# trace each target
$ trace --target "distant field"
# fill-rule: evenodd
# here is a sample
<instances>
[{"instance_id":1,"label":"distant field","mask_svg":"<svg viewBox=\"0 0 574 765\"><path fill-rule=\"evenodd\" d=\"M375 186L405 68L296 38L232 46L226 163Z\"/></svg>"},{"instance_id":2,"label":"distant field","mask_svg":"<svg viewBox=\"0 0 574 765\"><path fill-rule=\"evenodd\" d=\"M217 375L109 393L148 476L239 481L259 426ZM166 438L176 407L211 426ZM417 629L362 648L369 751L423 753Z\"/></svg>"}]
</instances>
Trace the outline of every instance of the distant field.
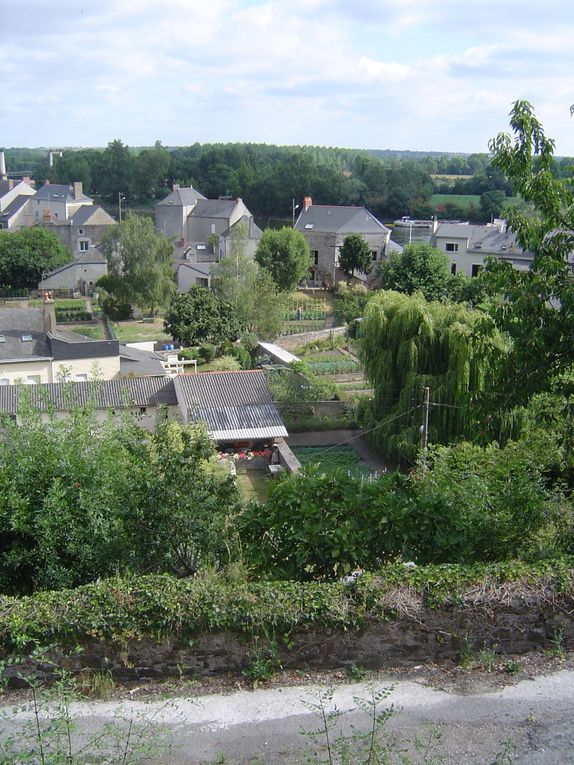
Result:
<instances>
[{"instance_id":1,"label":"distant field","mask_svg":"<svg viewBox=\"0 0 574 765\"><path fill-rule=\"evenodd\" d=\"M472 175L448 174L431 174L431 178L434 180L450 181L454 182L458 180L465 180L469 179L473 177Z\"/></svg>"},{"instance_id":2,"label":"distant field","mask_svg":"<svg viewBox=\"0 0 574 765\"><path fill-rule=\"evenodd\" d=\"M430 204L436 207L438 205L444 205L449 202L464 206L468 206L472 204L478 207L480 204L480 195L466 195L444 194L433 194L430 199ZM507 197L505 200L505 204L512 206L516 205L518 201L518 197Z\"/></svg>"}]
</instances>

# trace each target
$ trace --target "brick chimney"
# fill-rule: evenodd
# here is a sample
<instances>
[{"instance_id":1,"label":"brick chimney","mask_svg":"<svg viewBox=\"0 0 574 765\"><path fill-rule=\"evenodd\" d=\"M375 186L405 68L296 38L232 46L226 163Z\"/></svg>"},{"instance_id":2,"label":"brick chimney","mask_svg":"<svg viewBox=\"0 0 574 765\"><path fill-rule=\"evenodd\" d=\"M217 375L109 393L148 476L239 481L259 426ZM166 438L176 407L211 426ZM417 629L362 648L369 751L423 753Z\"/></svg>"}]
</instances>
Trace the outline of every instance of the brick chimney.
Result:
<instances>
[{"instance_id":1,"label":"brick chimney","mask_svg":"<svg viewBox=\"0 0 574 765\"><path fill-rule=\"evenodd\" d=\"M78 200L82 198L83 194L83 183L80 181L76 181L73 185L73 195L75 200Z\"/></svg>"},{"instance_id":2,"label":"brick chimney","mask_svg":"<svg viewBox=\"0 0 574 765\"><path fill-rule=\"evenodd\" d=\"M51 291L44 291L43 308L43 325L45 334L54 334L56 330L56 322L55 305Z\"/></svg>"},{"instance_id":3,"label":"brick chimney","mask_svg":"<svg viewBox=\"0 0 574 765\"><path fill-rule=\"evenodd\" d=\"M305 197L304 198L304 212L306 212L312 205L312 198L309 196Z\"/></svg>"}]
</instances>

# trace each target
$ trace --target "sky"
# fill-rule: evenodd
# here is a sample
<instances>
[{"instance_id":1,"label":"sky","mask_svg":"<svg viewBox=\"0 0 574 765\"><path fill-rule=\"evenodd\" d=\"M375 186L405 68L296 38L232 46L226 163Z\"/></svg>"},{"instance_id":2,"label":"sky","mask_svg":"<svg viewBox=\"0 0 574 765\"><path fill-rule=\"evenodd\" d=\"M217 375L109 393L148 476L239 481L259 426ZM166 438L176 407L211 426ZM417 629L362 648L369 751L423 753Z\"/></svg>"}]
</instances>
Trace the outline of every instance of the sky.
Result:
<instances>
[{"instance_id":1,"label":"sky","mask_svg":"<svg viewBox=\"0 0 574 765\"><path fill-rule=\"evenodd\" d=\"M530 100L548 136L556 139L556 154L574 156L574 119L568 110L574 102L574 8L569 0L353 0L25 0L0 0L0 147L35 147L100 146L118 138L130 146L147 146L159 140L166 146L235 141L287 145L298 144L378 149L459 152L487 152L489 139L509 128L509 111L514 100Z\"/></svg>"}]
</instances>

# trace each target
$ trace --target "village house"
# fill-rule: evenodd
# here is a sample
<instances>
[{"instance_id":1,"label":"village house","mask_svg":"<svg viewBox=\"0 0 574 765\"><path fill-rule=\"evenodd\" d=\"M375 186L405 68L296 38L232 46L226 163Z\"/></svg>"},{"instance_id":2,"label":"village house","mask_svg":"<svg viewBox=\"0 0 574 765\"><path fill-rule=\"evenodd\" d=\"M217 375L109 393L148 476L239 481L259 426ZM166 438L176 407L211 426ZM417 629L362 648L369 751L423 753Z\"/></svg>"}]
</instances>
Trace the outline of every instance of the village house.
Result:
<instances>
[{"instance_id":1,"label":"village house","mask_svg":"<svg viewBox=\"0 0 574 765\"><path fill-rule=\"evenodd\" d=\"M513 267L519 270L529 270L534 256L533 252L523 250L518 243L515 234L508 229L505 220L497 220L484 225L474 225L466 223L442 223L434 222L431 237L431 245L442 251L449 257L453 274L461 273L471 277L476 276L484 267L487 257L511 263Z\"/></svg>"},{"instance_id":2,"label":"village house","mask_svg":"<svg viewBox=\"0 0 574 765\"><path fill-rule=\"evenodd\" d=\"M336 286L341 278L348 278L339 270L339 254L346 237L352 234L360 234L369 246L373 263L379 262L392 251L400 251L402 248L390 240L391 231L363 207L326 205L314 205L310 197L305 197L303 209L295 224L295 229L303 234L310 247L312 262L309 284L327 287ZM368 282L367 275L356 272L355 276L361 281Z\"/></svg>"},{"instance_id":3,"label":"village house","mask_svg":"<svg viewBox=\"0 0 574 765\"><path fill-rule=\"evenodd\" d=\"M155 229L174 239L174 266L177 272L178 290L183 293L196 283L206 285L210 280L210 268L202 265L217 262L231 253L235 240L241 239L244 254L253 258L263 232L254 222L253 216L241 199L207 199L199 192L191 187L180 187L176 184L171 193L155 205ZM179 268L187 263L193 268Z\"/></svg>"},{"instance_id":4,"label":"village house","mask_svg":"<svg viewBox=\"0 0 574 765\"><path fill-rule=\"evenodd\" d=\"M160 358L154 353L120 345L119 340L95 340L57 327L54 301L46 299L41 308L25 306L0 307L0 386L8 386L20 383L32 385L62 381L87 381L92 379L105 380L130 376L165 376L165 371Z\"/></svg>"}]
</instances>

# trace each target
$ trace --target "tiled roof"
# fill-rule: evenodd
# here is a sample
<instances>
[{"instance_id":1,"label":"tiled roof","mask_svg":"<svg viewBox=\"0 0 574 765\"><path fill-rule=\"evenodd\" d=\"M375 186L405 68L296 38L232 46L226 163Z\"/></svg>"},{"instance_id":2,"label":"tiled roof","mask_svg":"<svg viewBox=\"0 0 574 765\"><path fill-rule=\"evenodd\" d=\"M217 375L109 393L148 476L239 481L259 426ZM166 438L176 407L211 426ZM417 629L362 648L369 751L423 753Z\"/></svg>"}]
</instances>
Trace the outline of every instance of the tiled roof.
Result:
<instances>
[{"instance_id":1,"label":"tiled roof","mask_svg":"<svg viewBox=\"0 0 574 765\"><path fill-rule=\"evenodd\" d=\"M259 439L287 436L287 432L272 400L266 381L265 372L258 370L237 372L203 373L192 375L179 375L174 382L178 398L183 404L191 419L205 422L211 437L216 441Z\"/></svg>"},{"instance_id":2,"label":"tiled roof","mask_svg":"<svg viewBox=\"0 0 574 765\"><path fill-rule=\"evenodd\" d=\"M42 411L53 409L57 411L66 411L74 407L91 405L98 409L177 405L173 381L167 378L148 377L133 379L61 383L30 385L14 385L0 386L0 413L17 414L19 401L25 401L35 409Z\"/></svg>"}]
</instances>

